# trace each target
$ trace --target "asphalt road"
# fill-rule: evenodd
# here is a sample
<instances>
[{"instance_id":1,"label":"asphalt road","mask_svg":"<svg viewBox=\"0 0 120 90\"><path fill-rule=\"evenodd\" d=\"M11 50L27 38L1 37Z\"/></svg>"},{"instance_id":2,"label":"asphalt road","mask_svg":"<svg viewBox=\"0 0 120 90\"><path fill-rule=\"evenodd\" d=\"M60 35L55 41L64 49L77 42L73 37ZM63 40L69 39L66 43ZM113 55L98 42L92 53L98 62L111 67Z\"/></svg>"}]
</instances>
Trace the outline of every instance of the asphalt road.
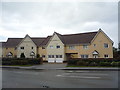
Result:
<instances>
[{"instance_id":1,"label":"asphalt road","mask_svg":"<svg viewBox=\"0 0 120 90\"><path fill-rule=\"evenodd\" d=\"M3 69L2 72L2 87L5 88L118 88L118 71L92 71L74 70L30 70L12 69Z\"/></svg>"}]
</instances>

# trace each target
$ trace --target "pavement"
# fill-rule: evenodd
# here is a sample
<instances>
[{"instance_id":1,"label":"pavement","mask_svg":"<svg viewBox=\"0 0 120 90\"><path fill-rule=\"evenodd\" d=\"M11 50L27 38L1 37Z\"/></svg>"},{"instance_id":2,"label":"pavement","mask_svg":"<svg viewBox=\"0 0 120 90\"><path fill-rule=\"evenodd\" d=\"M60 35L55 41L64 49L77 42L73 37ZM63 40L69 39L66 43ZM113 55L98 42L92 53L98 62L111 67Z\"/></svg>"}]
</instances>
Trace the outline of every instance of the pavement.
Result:
<instances>
[{"instance_id":1,"label":"pavement","mask_svg":"<svg viewBox=\"0 0 120 90\"><path fill-rule=\"evenodd\" d=\"M66 67L66 63L59 64L55 63L50 64L52 63L43 63L42 65L38 65L28 66L0 66L0 68L6 68L17 69L21 69L34 70L105 70L118 71L120 70L119 67Z\"/></svg>"}]
</instances>

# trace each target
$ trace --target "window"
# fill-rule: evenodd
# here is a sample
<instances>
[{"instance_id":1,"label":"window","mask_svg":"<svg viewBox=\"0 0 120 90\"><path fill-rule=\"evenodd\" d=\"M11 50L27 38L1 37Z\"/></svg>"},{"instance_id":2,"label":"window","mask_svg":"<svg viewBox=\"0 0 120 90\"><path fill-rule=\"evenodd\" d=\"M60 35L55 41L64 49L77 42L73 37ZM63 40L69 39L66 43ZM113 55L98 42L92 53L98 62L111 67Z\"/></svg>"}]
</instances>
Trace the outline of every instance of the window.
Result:
<instances>
[{"instance_id":1,"label":"window","mask_svg":"<svg viewBox=\"0 0 120 90\"><path fill-rule=\"evenodd\" d=\"M24 47L21 47L21 49L24 49Z\"/></svg>"},{"instance_id":2,"label":"window","mask_svg":"<svg viewBox=\"0 0 120 90\"><path fill-rule=\"evenodd\" d=\"M45 55L42 55L43 58L45 58Z\"/></svg>"},{"instance_id":3,"label":"window","mask_svg":"<svg viewBox=\"0 0 120 90\"><path fill-rule=\"evenodd\" d=\"M48 58L54 58L54 55L48 55Z\"/></svg>"},{"instance_id":4,"label":"window","mask_svg":"<svg viewBox=\"0 0 120 90\"><path fill-rule=\"evenodd\" d=\"M83 48L86 49L88 48L88 45L83 45Z\"/></svg>"},{"instance_id":5,"label":"window","mask_svg":"<svg viewBox=\"0 0 120 90\"><path fill-rule=\"evenodd\" d=\"M62 55L56 55L56 58L62 58Z\"/></svg>"},{"instance_id":6,"label":"window","mask_svg":"<svg viewBox=\"0 0 120 90\"><path fill-rule=\"evenodd\" d=\"M42 49L45 49L45 47L42 47Z\"/></svg>"},{"instance_id":7,"label":"window","mask_svg":"<svg viewBox=\"0 0 120 90\"><path fill-rule=\"evenodd\" d=\"M48 55L48 58L51 58L51 55Z\"/></svg>"},{"instance_id":8,"label":"window","mask_svg":"<svg viewBox=\"0 0 120 90\"><path fill-rule=\"evenodd\" d=\"M52 55L52 58L54 58L54 55Z\"/></svg>"},{"instance_id":9,"label":"window","mask_svg":"<svg viewBox=\"0 0 120 90\"><path fill-rule=\"evenodd\" d=\"M33 47L30 48L33 49Z\"/></svg>"},{"instance_id":10,"label":"window","mask_svg":"<svg viewBox=\"0 0 120 90\"><path fill-rule=\"evenodd\" d=\"M61 47L59 45L55 47L57 48L57 49Z\"/></svg>"},{"instance_id":11,"label":"window","mask_svg":"<svg viewBox=\"0 0 120 90\"><path fill-rule=\"evenodd\" d=\"M58 55L56 55L56 58L58 58Z\"/></svg>"},{"instance_id":12,"label":"window","mask_svg":"<svg viewBox=\"0 0 120 90\"><path fill-rule=\"evenodd\" d=\"M51 44L50 48L53 49L53 46Z\"/></svg>"},{"instance_id":13,"label":"window","mask_svg":"<svg viewBox=\"0 0 120 90\"><path fill-rule=\"evenodd\" d=\"M88 55L81 55L81 58L88 58Z\"/></svg>"},{"instance_id":14,"label":"window","mask_svg":"<svg viewBox=\"0 0 120 90\"><path fill-rule=\"evenodd\" d=\"M104 43L104 48L108 48L108 44L106 43Z\"/></svg>"},{"instance_id":15,"label":"window","mask_svg":"<svg viewBox=\"0 0 120 90\"><path fill-rule=\"evenodd\" d=\"M16 50L18 48L16 47L13 49Z\"/></svg>"},{"instance_id":16,"label":"window","mask_svg":"<svg viewBox=\"0 0 120 90\"><path fill-rule=\"evenodd\" d=\"M96 44L92 45L95 47L96 47Z\"/></svg>"},{"instance_id":17,"label":"window","mask_svg":"<svg viewBox=\"0 0 120 90\"><path fill-rule=\"evenodd\" d=\"M105 54L104 57L107 58L110 56L107 54Z\"/></svg>"},{"instance_id":18,"label":"window","mask_svg":"<svg viewBox=\"0 0 120 90\"><path fill-rule=\"evenodd\" d=\"M71 50L75 49L75 46L69 46L70 51Z\"/></svg>"},{"instance_id":19,"label":"window","mask_svg":"<svg viewBox=\"0 0 120 90\"><path fill-rule=\"evenodd\" d=\"M60 58L62 58L62 55L60 55Z\"/></svg>"}]
</instances>

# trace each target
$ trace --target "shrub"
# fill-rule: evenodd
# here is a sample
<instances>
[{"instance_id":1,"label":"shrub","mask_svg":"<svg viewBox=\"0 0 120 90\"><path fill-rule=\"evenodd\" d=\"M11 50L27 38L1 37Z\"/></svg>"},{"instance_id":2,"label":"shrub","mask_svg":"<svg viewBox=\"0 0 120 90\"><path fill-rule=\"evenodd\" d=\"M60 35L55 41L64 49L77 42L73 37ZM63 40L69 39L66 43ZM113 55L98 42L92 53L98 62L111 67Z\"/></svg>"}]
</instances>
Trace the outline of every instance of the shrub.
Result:
<instances>
[{"instance_id":1,"label":"shrub","mask_svg":"<svg viewBox=\"0 0 120 90\"><path fill-rule=\"evenodd\" d=\"M78 61L76 64L76 65L81 66L88 66L88 62L82 61Z\"/></svg>"},{"instance_id":2,"label":"shrub","mask_svg":"<svg viewBox=\"0 0 120 90\"><path fill-rule=\"evenodd\" d=\"M92 62L88 65L91 66L98 66L98 63L94 62Z\"/></svg>"},{"instance_id":3,"label":"shrub","mask_svg":"<svg viewBox=\"0 0 120 90\"><path fill-rule=\"evenodd\" d=\"M25 58L27 59L21 58L3 58L2 61L2 65L31 65L42 64L42 58L33 58L35 59L31 58Z\"/></svg>"},{"instance_id":4,"label":"shrub","mask_svg":"<svg viewBox=\"0 0 120 90\"><path fill-rule=\"evenodd\" d=\"M114 67L120 66L120 58L90 58L86 59L78 58L73 58L69 60L68 61L68 66L71 65L75 65L79 66L77 65L82 66L116 66Z\"/></svg>"}]
</instances>

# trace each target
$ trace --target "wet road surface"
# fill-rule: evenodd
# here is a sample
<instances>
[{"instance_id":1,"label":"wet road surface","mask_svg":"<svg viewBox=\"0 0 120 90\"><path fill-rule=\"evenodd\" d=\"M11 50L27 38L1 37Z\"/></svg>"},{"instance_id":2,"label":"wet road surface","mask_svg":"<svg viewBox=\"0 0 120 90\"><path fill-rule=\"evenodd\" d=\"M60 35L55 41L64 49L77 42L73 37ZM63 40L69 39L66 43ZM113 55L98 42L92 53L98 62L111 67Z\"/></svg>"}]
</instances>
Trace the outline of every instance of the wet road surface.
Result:
<instances>
[{"instance_id":1,"label":"wet road surface","mask_svg":"<svg viewBox=\"0 0 120 90\"><path fill-rule=\"evenodd\" d=\"M118 71L92 71L74 70L30 70L12 69L2 69L2 87L5 88L118 88Z\"/></svg>"}]
</instances>

